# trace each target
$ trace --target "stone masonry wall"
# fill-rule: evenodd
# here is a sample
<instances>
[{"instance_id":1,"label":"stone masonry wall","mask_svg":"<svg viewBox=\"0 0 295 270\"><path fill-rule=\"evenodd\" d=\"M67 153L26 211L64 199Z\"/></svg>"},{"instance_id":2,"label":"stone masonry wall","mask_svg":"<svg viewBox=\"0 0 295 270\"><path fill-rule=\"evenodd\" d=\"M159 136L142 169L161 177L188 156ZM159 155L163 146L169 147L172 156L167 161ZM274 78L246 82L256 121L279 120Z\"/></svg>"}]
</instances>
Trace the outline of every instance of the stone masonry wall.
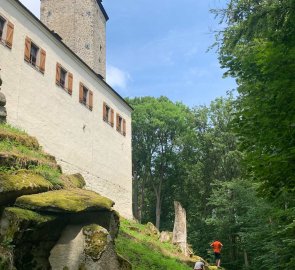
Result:
<instances>
[{"instance_id":1,"label":"stone masonry wall","mask_svg":"<svg viewBox=\"0 0 295 270\"><path fill-rule=\"evenodd\" d=\"M97 73L106 78L106 20L96 0L85 0L81 1L73 0L41 0L41 20L49 29L54 30L73 51Z\"/></svg>"}]
</instances>

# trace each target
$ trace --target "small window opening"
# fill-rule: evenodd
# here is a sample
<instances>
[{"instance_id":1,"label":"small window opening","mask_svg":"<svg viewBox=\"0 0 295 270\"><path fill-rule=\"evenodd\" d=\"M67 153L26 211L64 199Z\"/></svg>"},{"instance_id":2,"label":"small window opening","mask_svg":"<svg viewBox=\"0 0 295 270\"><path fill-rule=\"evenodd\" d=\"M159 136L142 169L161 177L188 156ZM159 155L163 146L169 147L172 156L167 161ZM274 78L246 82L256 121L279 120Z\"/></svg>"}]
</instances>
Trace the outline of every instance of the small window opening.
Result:
<instances>
[{"instance_id":1,"label":"small window opening","mask_svg":"<svg viewBox=\"0 0 295 270\"><path fill-rule=\"evenodd\" d=\"M106 121L109 122L110 122L110 119L111 115L110 110L111 110L109 106L106 105Z\"/></svg>"},{"instance_id":2,"label":"small window opening","mask_svg":"<svg viewBox=\"0 0 295 270\"><path fill-rule=\"evenodd\" d=\"M7 20L4 20L1 16L0 19L0 40L4 39L3 38L4 28L6 21Z\"/></svg>"},{"instance_id":3,"label":"small window opening","mask_svg":"<svg viewBox=\"0 0 295 270\"><path fill-rule=\"evenodd\" d=\"M83 97L82 102L85 106L87 104L88 90L87 88L83 86Z\"/></svg>"},{"instance_id":4,"label":"small window opening","mask_svg":"<svg viewBox=\"0 0 295 270\"><path fill-rule=\"evenodd\" d=\"M66 86L66 81L67 71L62 68L61 67L60 76L60 84L64 89Z\"/></svg>"},{"instance_id":5,"label":"small window opening","mask_svg":"<svg viewBox=\"0 0 295 270\"><path fill-rule=\"evenodd\" d=\"M31 43L30 59L30 63L34 66L36 66L38 53L39 52L39 48L33 43Z\"/></svg>"},{"instance_id":6,"label":"small window opening","mask_svg":"<svg viewBox=\"0 0 295 270\"><path fill-rule=\"evenodd\" d=\"M118 118L118 131L122 132L122 125L123 119L120 115Z\"/></svg>"}]
</instances>

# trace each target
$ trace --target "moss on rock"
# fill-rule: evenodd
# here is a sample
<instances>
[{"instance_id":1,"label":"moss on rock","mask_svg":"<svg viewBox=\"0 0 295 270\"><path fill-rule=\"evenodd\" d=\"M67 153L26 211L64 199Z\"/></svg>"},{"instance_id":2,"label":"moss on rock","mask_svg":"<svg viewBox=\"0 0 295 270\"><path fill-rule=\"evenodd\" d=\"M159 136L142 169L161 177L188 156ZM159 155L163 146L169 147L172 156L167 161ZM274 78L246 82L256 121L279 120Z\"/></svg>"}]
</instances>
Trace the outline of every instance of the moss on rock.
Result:
<instances>
[{"instance_id":1,"label":"moss on rock","mask_svg":"<svg viewBox=\"0 0 295 270\"><path fill-rule=\"evenodd\" d=\"M76 174L68 175L64 174L61 176L61 180L64 184L64 187L67 188L81 188L85 187L86 183L83 177L80 173L78 173Z\"/></svg>"},{"instance_id":2,"label":"moss on rock","mask_svg":"<svg viewBox=\"0 0 295 270\"><path fill-rule=\"evenodd\" d=\"M71 189L69 190L62 190L52 191L40 194L30 195L19 197L16 201L16 205L23 208L40 211L55 212L76 213L88 211L111 210L111 208L115 203L109 199L98 194L92 191L77 189Z\"/></svg>"},{"instance_id":3,"label":"moss on rock","mask_svg":"<svg viewBox=\"0 0 295 270\"><path fill-rule=\"evenodd\" d=\"M45 223L53 220L56 218L53 216L41 214L38 213L30 210L14 207L7 207L6 209L5 207L4 213L10 213L10 214L15 216L18 220L25 220L34 222L39 224L41 223Z\"/></svg>"},{"instance_id":4,"label":"moss on rock","mask_svg":"<svg viewBox=\"0 0 295 270\"><path fill-rule=\"evenodd\" d=\"M110 241L109 239L109 235L108 231L104 228L98 225L93 224L83 228L83 233L85 237L85 244L86 242L85 250L85 254L95 261L99 260L103 252L106 250L108 242Z\"/></svg>"},{"instance_id":5,"label":"moss on rock","mask_svg":"<svg viewBox=\"0 0 295 270\"><path fill-rule=\"evenodd\" d=\"M118 259L120 267L120 270L132 270L132 264L126 259L122 256L118 254Z\"/></svg>"},{"instance_id":6,"label":"moss on rock","mask_svg":"<svg viewBox=\"0 0 295 270\"><path fill-rule=\"evenodd\" d=\"M8 174L0 173L0 205L7 203L13 202L18 196L29 194L33 194L50 190L53 187L51 183L43 178L43 177L30 171L23 170Z\"/></svg>"},{"instance_id":7,"label":"moss on rock","mask_svg":"<svg viewBox=\"0 0 295 270\"><path fill-rule=\"evenodd\" d=\"M15 269L12 264L13 264L13 257L12 252L8 249L1 246L0 247L0 270L10 270Z\"/></svg>"},{"instance_id":8,"label":"moss on rock","mask_svg":"<svg viewBox=\"0 0 295 270\"><path fill-rule=\"evenodd\" d=\"M32 211L19 208L11 207L6 207L2 215L0 226L0 239L2 243L6 243L8 244L13 242L17 238L15 234L20 234L23 229L27 230L27 227L34 227L55 220L56 218L52 216L46 215L42 215Z\"/></svg>"}]
</instances>

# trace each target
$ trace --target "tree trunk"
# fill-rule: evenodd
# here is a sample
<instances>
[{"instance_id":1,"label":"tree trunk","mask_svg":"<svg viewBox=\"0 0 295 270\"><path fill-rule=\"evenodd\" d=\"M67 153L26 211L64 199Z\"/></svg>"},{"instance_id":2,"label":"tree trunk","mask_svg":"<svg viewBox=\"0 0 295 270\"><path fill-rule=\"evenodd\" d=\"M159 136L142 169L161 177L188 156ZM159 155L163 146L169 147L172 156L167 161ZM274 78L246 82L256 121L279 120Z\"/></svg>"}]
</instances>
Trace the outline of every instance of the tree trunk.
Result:
<instances>
[{"instance_id":1,"label":"tree trunk","mask_svg":"<svg viewBox=\"0 0 295 270\"><path fill-rule=\"evenodd\" d=\"M158 192L156 192L156 226L158 230L160 230L160 226L161 212L161 190L158 190Z\"/></svg>"},{"instance_id":2,"label":"tree trunk","mask_svg":"<svg viewBox=\"0 0 295 270\"><path fill-rule=\"evenodd\" d=\"M133 209L133 214L134 218L138 220L139 219L139 215L138 198L138 183L137 174L138 173L134 172L133 181L133 203L132 201Z\"/></svg>"},{"instance_id":3,"label":"tree trunk","mask_svg":"<svg viewBox=\"0 0 295 270\"><path fill-rule=\"evenodd\" d=\"M145 202L144 204L145 198L145 188L146 178L144 178L142 183L141 190L141 199L139 208L138 219L138 220L141 225L143 218L144 208Z\"/></svg>"},{"instance_id":4,"label":"tree trunk","mask_svg":"<svg viewBox=\"0 0 295 270\"><path fill-rule=\"evenodd\" d=\"M244 260L245 268L249 268L249 264L248 257L246 249L244 249Z\"/></svg>"}]
</instances>

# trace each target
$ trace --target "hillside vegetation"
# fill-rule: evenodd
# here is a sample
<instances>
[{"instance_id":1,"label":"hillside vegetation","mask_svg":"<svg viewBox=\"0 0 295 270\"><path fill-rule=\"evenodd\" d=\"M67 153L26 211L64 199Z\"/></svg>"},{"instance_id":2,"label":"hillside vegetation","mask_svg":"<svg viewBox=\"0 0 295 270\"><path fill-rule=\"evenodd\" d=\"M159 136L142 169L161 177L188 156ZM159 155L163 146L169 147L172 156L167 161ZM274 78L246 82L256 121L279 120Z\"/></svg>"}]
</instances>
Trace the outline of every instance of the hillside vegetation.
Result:
<instances>
[{"instance_id":1,"label":"hillside vegetation","mask_svg":"<svg viewBox=\"0 0 295 270\"><path fill-rule=\"evenodd\" d=\"M87 222L94 223L95 229L101 221L106 228L115 220L117 227L120 223L116 221L117 213L112 210L113 202L93 192L83 189L85 182L82 176L78 174L72 175L63 174L54 157L44 152L36 139L17 129L5 124L0 124L0 230L0 270L16 269L20 270L39 269L49 266L48 257L53 247L67 225L85 223L89 217L86 211L91 211L97 217ZM116 250L119 260L120 270L154 270L169 269L185 270L192 269L195 261L202 258L195 256L189 258L182 255L178 247L170 242L162 243L159 239L159 233L151 229L152 224L142 225L132 221L121 219L119 232L116 241ZM217 268L207 265L205 270L213 270ZM109 233L114 236L118 232L113 229ZM100 243L93 240L95 248ZM92 253L92 258L97 255ZM37 255L41 250L41 256Z\"/></svg>"},{"instance_id":2,"label":"hillside vegetation","mask_svg":"<svg viewBox=\"0 0 295 270\"><path fill-rule=\"evenodd\" d=\"M161 243L157 235L152 232L147 225L143 225L127 220L121 220L119 235L116 241L116 246L117 252L130 261L133 267L133 270L171 270L169 269L186 270L193 269L194 262L202 258L195 256L189 258L182 255L178 247L169 242ZM214 266L209 266L207 263L206 270L213 270L218 269Z\"/></svg>"}]
</instances>

